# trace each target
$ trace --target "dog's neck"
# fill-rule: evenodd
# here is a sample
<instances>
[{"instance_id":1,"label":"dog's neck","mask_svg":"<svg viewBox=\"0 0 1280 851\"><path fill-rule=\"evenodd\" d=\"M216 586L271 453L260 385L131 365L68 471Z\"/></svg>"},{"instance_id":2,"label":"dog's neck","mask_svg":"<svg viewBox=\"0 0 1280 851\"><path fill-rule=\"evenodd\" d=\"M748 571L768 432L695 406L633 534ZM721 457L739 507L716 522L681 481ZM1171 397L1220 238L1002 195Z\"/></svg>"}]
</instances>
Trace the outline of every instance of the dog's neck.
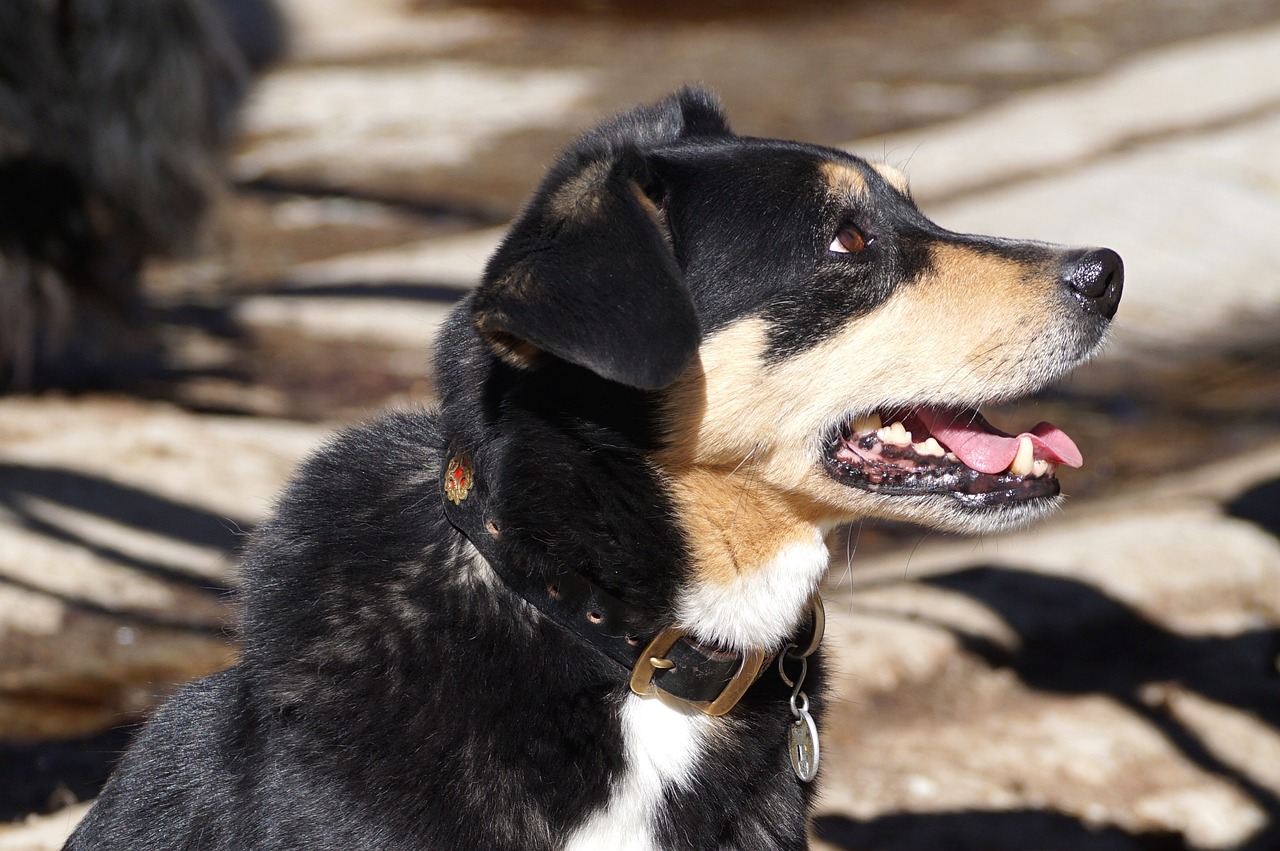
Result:
<instances>
[{"instance_id":1,"label":"dog's neck","mask_svg":"<svg viewBox=\"0 0 1280 851\"><path fill-rule=\"evenodd\" d=\"M685 622L667 623L659 632L643 628L644 613L571 567L546 560L530 571L525 550L514 549L504 521L494 510L497 500L471 451L454 441L441 468L440 486L444 515L457 532L468 540L498 577L536 610L617 663L637 694L664 693L715 716L730 711L764 668L786 645L805 645L800 615L807 613L808 635L821 634L821 607L804 592L793 607L794 588L813 588L807 578L825 567L825 548L818 559L802 537L793 542L781 535L783 549L768 557L765 550L742 550L733 526L689 529L699 540L714 537L705 553L693 555L691 568L673 605ZM792 524L784 505L751 495L744 500L739 517L750 520L749 537L759 537L770 523L775 532ZM687 498L722 488L719 477L696 483L683 479L678 487ZM717 504L712 499L690 514L696 524L713 523ZM758 568L749 559L765 559Z\"/></svg>"},{"instance_id":2,"label":"dog's neck","mask_svg":"<svg viewBox=\"0 0 1280 851\"><path fill-rule=\"evenodd\" d=\"M733 471L699 465L668 470L671 494L688 534L691 565L676 602L680 622L702 640L740 649L751 647L780 648L795 631L829 563L821 522L807 504L753 477L748 466Z\"/></svg>"}]
</instances>

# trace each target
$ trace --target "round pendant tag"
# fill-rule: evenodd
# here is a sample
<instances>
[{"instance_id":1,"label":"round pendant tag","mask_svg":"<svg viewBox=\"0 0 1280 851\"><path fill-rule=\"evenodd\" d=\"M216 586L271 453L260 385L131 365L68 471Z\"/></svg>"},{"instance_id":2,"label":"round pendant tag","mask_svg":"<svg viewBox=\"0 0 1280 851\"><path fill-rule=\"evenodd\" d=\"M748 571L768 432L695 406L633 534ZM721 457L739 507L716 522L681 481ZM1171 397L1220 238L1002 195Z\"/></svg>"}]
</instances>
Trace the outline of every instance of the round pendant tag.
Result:
<instances>
[{"instance_id":1,"label":"round pendant tag","mask_svg":"<svg viewBox=\"0 0 1280 851\"><path fill-rule=\"evenodd\" d=\"M806 709L801 709L798 716L788 727L789 756L797 778L803 782L810 782L816 777L820 754L818 735L815 721Z\"/></svg>"}]
</instances>

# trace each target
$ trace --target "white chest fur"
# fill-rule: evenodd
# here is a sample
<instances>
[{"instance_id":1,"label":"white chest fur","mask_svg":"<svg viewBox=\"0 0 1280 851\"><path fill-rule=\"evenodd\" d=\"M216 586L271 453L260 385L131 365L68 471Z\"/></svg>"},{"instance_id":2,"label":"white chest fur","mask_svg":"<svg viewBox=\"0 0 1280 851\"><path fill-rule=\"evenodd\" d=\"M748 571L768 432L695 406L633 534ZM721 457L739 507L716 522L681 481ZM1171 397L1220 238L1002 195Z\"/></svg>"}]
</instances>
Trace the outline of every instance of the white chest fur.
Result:
<instances>
[{"instance_id":1,"label":"white chest fur","mask_svg":"<svg viewBox=\"0 0 1280 851\"><path fill-rule=\"evenodd\" d=\"M744 569L721 581L705 581L694 584L685 590L679 610L679 622L689 625L699 639L740 649L758 647L779 648L798 626L811 596L828 566L829 554L821 530L814 528L811 538L790 543L774 554L768 562L760 565L746 565Z\"/></svg>"},{"instance_id":2,"label":"white chest fur","mask_svg":"<svg viewBox=\"0 0 1280 851\"><path fill-rule=\"evenodd\" d=\"M654 824L659 817L664 793L668 788L686 786L698 761L698 754L714 720L695 711L673 708L656 699L628 695L621 711L622 730L626 765L623 771L614 778L607 803L593 814L572 834L563 847L565 851L656 851Z\"/></svg>"}]
</instances>

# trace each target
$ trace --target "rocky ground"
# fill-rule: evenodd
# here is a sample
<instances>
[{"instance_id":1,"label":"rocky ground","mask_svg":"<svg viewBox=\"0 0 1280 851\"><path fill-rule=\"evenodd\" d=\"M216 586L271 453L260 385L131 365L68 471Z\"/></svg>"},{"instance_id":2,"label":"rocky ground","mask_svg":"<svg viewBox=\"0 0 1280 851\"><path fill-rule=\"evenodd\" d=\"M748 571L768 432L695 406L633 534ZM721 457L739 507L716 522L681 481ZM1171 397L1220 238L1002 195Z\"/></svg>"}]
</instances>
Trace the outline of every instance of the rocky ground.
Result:
<instances>
[{"instance_id":1,"label":"rocky ground","mask_svg":"<svg viewBox=\"0 0 1280 851\"><path fill-rule=\"evenodd\" d=\"M137 721L179 683L234 660L234 553L298 460L337 426L389 405L430 403L427 351L440 317L473 282L506 221L559 145L602 113L698 78L720 89L740 131L840 144L905 167L924 209L949 228L1113 246L1127 261L1127 292L1108 354L1040 398L991 414L994 422L1051 419L1080 439L1087 467L1063 479L1074 498L1060 517L1029 532L970 540L870 524L838 536L827 596L836 685L823 733L825 785L814 845L828 849L1280 849L1280 273L1280 3L1083 0L793 4L784 15L766 4L707 2L678 19L622 3L558 4L294 0L295 57L263 83L248 114L236 178L204 258L152 270L148 297L172 356L173 376L120 393L0 399L0 821L0 851L58 848Z\"/></svg>"}]
</instances>

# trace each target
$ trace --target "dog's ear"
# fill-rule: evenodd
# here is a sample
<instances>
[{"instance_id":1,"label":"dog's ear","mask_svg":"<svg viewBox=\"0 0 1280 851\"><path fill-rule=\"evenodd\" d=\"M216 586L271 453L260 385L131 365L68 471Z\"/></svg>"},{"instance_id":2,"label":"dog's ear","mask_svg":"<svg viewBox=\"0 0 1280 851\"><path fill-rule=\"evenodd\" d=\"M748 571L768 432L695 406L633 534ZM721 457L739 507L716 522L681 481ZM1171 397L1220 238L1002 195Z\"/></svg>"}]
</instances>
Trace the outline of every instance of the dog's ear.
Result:
<instances>
[{"instance_id":1,"label":"dog's ear","mask_svg":"<svg viewBox=\"0 0 1280 851\"><path fill-rule=\"evenodd\" d=\"M492 346L506 361L528 367L547 354L588 369L608 379L644 390L668 386L691 360L700 342L700 329L694 306L666 234L662 215L654 201L663 195L662 180L648 152L691 136L724 135L730 133L714 100L701 90L685 90L659 103L622 114L581 138L560 157L528 207L524 210L489 263L473 303L473 321Z\"/></svg>"}]
</instances>

